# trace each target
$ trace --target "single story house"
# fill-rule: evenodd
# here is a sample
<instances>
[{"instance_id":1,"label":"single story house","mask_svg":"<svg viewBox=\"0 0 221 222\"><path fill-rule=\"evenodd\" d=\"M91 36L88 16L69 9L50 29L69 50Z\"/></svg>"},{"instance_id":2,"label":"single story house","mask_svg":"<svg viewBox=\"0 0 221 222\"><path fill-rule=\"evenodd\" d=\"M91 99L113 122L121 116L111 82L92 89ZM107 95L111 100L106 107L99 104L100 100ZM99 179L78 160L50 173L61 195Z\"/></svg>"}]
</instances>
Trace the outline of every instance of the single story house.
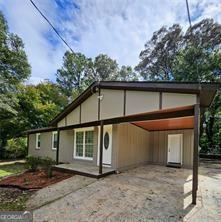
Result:
<instances>
[{"instance_id":1,"label":"single story house","mask_svg":"<svg viewBox=\"0 0 221 222\"><path fill-rule=\"evenodd\" d=\"M44 156L48 156L56 160L57 164L62 163L77 164L88 169L96 167L99 175L103 175L108 167L115 171L119 171L143 164L161 164L159 165L193 168L193 203L196 203L196 199L198 178L198 155L199 133L200 109L203 111L210 106L220 86L218 83L189 83L167 82L133 82L103 81L99 82L95 82L89 87L50 122L48 127L39 129L28 130L28 149L29 155Z\"/></svg>"}]
</instances>

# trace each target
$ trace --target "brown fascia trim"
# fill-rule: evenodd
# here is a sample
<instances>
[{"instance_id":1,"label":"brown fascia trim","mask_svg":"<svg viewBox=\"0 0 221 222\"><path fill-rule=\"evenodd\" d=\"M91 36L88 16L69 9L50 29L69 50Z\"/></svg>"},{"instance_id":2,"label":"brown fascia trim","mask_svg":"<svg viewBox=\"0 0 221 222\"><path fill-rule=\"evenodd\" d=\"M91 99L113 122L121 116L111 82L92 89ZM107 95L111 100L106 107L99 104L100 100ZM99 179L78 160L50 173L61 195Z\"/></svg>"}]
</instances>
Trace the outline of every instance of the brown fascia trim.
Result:
<instances>
[{"instance_id":1,"label":"brown fascia trim","mask_svg":"<svg viewBox=\"0 0 221 222\"><path fill-rule=\"evenodd\" d=\"M104 88L113 89L121 89L133 90L150 91L163 92L163 91L167 92L171 92L190 93L188 94L194 93L198 93L202 90L204 89L211 90L216 90L220 88L221 84L219 83L200 83L200 84L196 82L170 82L160 81L156 82L146 81L139 82L139 81L130 82L116 81L101 81L100 83L100 87L106 89Z\"/></svg>"},{"instance_id":2,"label":"brown fascia trim","mask_svg":"<svg viewBox=\"0 0 221 222\"><path fill-rule=\"evenodd\" d=\"M71 103L49 123L49 126L54 126L63 118L68 114L75 108L84 101L91 95L97 91L99 89L105 89L128 90L145 91L160 92L173 92L189 94L199 94L201 90L207 89L208 90L215 90L215 92L221 87L221 83L205 83L181 82L162 82L164 81L159 82L141 81L143 82L135 81L128 82L120 81L102 81L100 82L95 82L88 87L80 96Z\"/></svg>"},{"instance_id":3,"label":"brown fascia trim","mask_svg":"<svg viewBox=\"0 0 221 222\"><path fill-rule=\"evenodd\" d=\"M23 134L31 134L45 132L57 131L58 128L56 127L46 127L42 128L28 130L23 132Z\"/></svg>"}]
</instances>

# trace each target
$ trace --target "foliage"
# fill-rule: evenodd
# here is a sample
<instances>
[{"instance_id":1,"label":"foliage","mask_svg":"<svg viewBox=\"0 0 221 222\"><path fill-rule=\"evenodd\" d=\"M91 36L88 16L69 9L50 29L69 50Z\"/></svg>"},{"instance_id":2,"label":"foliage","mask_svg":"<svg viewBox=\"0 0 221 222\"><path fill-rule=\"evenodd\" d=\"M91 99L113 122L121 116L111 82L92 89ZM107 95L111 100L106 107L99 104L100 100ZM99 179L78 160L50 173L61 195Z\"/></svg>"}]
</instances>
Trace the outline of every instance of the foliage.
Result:
<instances>
[{"instance_id":1,"label":"foliage","mask_svg":"<svg viewBox=\"0 0 221 222\"><path fill-rule=\"evenodd\" d=\"M134 72L132 68L129 66L122 66L118 73L118 75L117 80L122 81L138 81L139 79L139 78L138 74Z\"/></svg>"},{"instance_id":2,"label":"foliage","mask_svg":"<svg viewBox=\"0 0 221 222\"><path fill-rule=\"evenodd\" d=\"M68 51L66 51L63 58L63 64L61 68L57 70L57 78L56 80L65 95L69 98L72 96L73 90L76 90L78 94L82 92L85 86L85 81L87 74L91 61L82 54L80 53L72 53Z\"/></svg>"},{"instance_id":3,"label":"foliage","mask_svg":"<svg viewBox=\"0 0 221 222\"><path fill-rule=\"evenodd\" d=\"M24 158L27 154L27 139L22 137L18 137L20 138L13 138L7 141L6 149L6 153L5 157L8 159Z\"/></svg>"},{"instance_id":4,"label":"foliage","mask_svg":"<svg viewBox=\"0 0 221 222\"><path fill-rule=\"evenodd\" d=\"M28 63L26 54L24 50L24 45L22 41L18 36L14 34L9 32L8 28L7 23L2 13L0 11L0 159L4 154L4 147L6 146L7 140L10 136L10 130L12 122L11 120L17 113L17 107L18 101L16 95L18 85L29 77L31 69L29 63Z\"/></svg>"},{"instance_id":5,"label":"foliage","mask_svg":"<svg viewBox=\"0 0 221 222\"><path fill-rule=\"evenodd\" d=\"M172 67L173 61L176 55L179 51L181 47L183 39L183 34L180 25L176 24L168 28L164 27L153 33L152 38L145 44L145 48L140 54L140 63L134 68L139 71L143 78L149 80L171 80Z\"/></svg>"},{"instance_id":6,"label":"foliage","mask_svg":"<svg viewBox=\"0 0 221 222\"><path fill-rule=\"evenodd\" d=\"M45 157L41 159L41 162L43 166L45 169L46 174L48 178L51 178L52 176L52 166L56 164L56 161L55 161L49 157Z\"/></svg>"},{"instance_id":7,"label":"foliage","mask_svg":"<svg viewBox=\"0 0 221 222\"><path fill-rule=\"evenodd\" d=\"M185 34L179 24L175 24L169 28L163 27L154 33L151 39L145 44L145 48L140 54L140 62L135 69L140 72L144 79L153 80L179 80L179 78L183 78L188 73L181 73L178 75L175 70L177 63L181 58L183 66L178 70L182 72L182 67L189 66L198 64L199 68L201 63L205 63L204 68L205 71L206 66L214 62L213 57L208 58L208 60L203 60L209 55L211 54L216 57L214 58L219 60L219 52L221 40L221 25L213 21L213 19L205 19L200 22L195 24L192 29L188 28ZM188 81L196 79L192 77ZM216 63L219 61L215 61ZM197 75L195 72L195 76Z\"/></svg>"},{"instance_id":8,"label":"foliage","mask_svg":"<svg viewBox=\"0 0 221 222\"><path fill-rule=\"evenodd\" d=\"M212 19L204 19L194 25L184 33L179 25L176 24L169 28L163 27L154 33L151 39L145 45L145 49L140 54L140 62L135 69L140 72L143 78L147 80L158 80L197 82L221 82L221 25L217 23ZM220 93L215 99L211 107L207 110L202 110L201 121L201 134L200 143L202 152L221 152L220 136L221 132L220 115L221 104L220 99ZM203 123L206 123L206 128L203 134Z\"/></svg>"},{"instance_id":9,"label":"foliage","mask_svg":"<svg viewBox=\"0 0 221 222\"><path fill-rule=\"evenodd\" d=\"M173 62L172 68L173 72L173 78L177 81L203 82L214 82L219 80L221 76L221 53L219 52L212 52L205 49L201 47L196 47L192 45L189 46L179 52Z\"/></svg>"},{"instance_id":10,"label":"foliage","mask_svg":"<svg viewBox=\"0 0 221 222\"><path fill-rule=\"evenodd\" d=\"M42 162L41 157L31 156L27 156L26 159L27 166L31 171L35 172L41 164Z\"/></svg>"},{"instance_id":11,"label":"foliage","mask_svg":"<svg viewBox=\"0 0 221 222\"><path fill-rule=\"evenodd\" d=\"M55 84L48 82L44 82L46 83L41 83L35 86L29 85L25 87L21 86L18 94L19 104L18 108L19 112L14 122L20 127L19 131L23 131L32 128L43 127L47 126L50 121L66 106L67 102L67 98L61 92L60 88Z\"/></svg>"},{"instance_id":12,"label":"foliage","mask_svg":"<svg viewBox=\"0 0 221 222\"><path fill-rule=\"evenodd\" d=\"M80 53L73 53L66 51L63 58L63 64L61 68L57 70L57 77L56 81L63 93L68 97L69 101L71 101L76 98L79 94L95 81L103 81L118 80L123 81L138 80L137 74L133 70L130 66L123 66L119 69L118 63L107 55L103 54L100 54L93 59L87 57Z\"/></svg>"},{"instance_id":13,"label":"foliage","mask_svg":"<svg viewBox=\"0 0 221 222\"><path fill-rule=\"evenodd\" d=\"M91 78L92 81L96 81L111 80L116 80L118 75L118 63L116 62L117 61L110 58L110 57L104 54L101 54L94 58L94 60L93 65L90 78Z\"/></svg>"}]
</instances>

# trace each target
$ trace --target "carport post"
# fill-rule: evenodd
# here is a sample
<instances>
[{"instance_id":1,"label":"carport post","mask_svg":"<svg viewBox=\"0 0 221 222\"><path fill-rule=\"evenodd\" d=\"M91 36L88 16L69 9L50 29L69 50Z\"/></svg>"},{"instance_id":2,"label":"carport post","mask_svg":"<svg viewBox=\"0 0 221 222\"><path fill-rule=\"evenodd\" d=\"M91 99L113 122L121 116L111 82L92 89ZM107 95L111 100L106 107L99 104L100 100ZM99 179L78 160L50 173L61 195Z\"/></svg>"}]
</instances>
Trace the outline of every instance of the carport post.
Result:
<instances>
[{"instance_id":1,"label":"carport post","mask_svg":"<svg viewBox=\"0 0 221 222\"><path fill-rule=\"evenodd\" d=\"M103 157L103 122L101 119L100 126L100 144L99 159L99 174L102 174Z\"/></svg>"},{"instance_id":2,"label":"carport post","mask_svg":"<svg viewBox=\"0 0 221 222\"><path fill-rule=\"evenodd\" d=\"M199 139L199 114L200 108L199 104L196 104L194 107L194 139L193 156L193 169L192 186L192 204L196 204L197 195L198 183L198 159L199 161L198 157Z\"/></svg>"},{"instance_id":3,"label":"carport post","mask_svg":"<svg viewBox=\"0 0 221 222\"><path fill-rule=\"evenodd\" d=\"M59 163L59 151L60 137L60 131L58 128L57 133L57 143L56 156L56 165L60 164Z\"/></svg>"}]
</instances>

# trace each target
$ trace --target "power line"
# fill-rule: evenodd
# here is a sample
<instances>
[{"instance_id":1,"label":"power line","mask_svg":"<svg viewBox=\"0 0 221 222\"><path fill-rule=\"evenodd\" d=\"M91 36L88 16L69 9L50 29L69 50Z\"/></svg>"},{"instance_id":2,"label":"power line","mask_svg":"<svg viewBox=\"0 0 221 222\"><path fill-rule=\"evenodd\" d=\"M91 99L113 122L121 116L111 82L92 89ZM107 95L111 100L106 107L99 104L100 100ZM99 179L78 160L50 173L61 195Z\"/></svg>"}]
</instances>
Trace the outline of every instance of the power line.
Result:
<instances>
[{"instance_id":1,"label":"power line","mask_svg":"<svg viewBox=\"0 0 221 222\"><path fill-rule=\"evenodd\" d=\"M63 42L70 50L73 54L74 52L74 51L66 41L59 33L57 30L49 20L41 11L35 4L32 0L29 0L31 3L40 14L47 22L51 27L57 35Z\"/></svg>"},{"instance_id":2,"label":"power line","mask_svg":"<svg viewBox=\"0 0 221 222\"><path fill-rule=\"evenodd\" d=\"M188 17L190 28L192 29L191 19L190 14L189 7L188 0L186 0L186 4Z\"/></svg>"},{"instance_id":3,"label":"power line","mask_svg":"<svg viewBox=\"0 0 221 222\"><path fill-rule=\"evenodd\" d=\"M193 37L194 39L193 35L192 26L191 20L189 7L188 0L186 0L186 4L187 12L189 22L191 37L192 42L194 45L194 40ZM196 72L198 80L199 85L200 84L200 80L198 68L198 64L196 61Z\"/></svg>"}]
</instances>

